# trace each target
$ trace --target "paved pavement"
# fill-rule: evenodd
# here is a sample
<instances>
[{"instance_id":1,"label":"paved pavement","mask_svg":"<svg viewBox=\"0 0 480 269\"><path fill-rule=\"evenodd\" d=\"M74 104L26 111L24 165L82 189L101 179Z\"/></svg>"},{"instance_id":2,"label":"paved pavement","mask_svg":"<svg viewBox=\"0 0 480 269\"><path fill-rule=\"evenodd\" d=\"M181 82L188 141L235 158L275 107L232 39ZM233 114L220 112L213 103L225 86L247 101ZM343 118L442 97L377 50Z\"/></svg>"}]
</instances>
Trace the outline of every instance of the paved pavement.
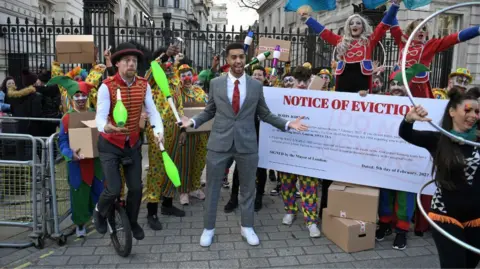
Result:
<instances>
[{"instance_id":1,"label":"paved pavement","mask_svg":"<svg viewBox=\"0 0 480 269\"><path fill-rule=\"evenodd\" d=\"M66 246L60 247L50 241L45 249L41 250L30 248L20 250L16 249L0 248L0 268L152 268L320 268L439 268L438 259L432 237L428 233L422 238L410 234L408 240L408 249L401 251L392 249L393 236L389 236L385 241L376 244L375 249L351 254L346 253L325 237L311 239L306 228L302 223L301 218L297 219L291 227L282 225L281 220L284 213L281 198L267 195L274 184L270 182L266 186L267 194L264 198L264 208L256 214L255 229L261 241L261 246L251 247L241 239L239 226L240 214L239 210L233 213L225 214L223 208L229 198L229 190L223 188L221 201L219 205L216 234L214 242L209 248L203 248L198 245L203 223L202 219L203 209L202 201L191 199L191 205L183 207L187 215L182 218L159 216L165 230L153 231L147 226L145 205L143 204L139 222L143 225L146 236L141 242L135 240L131 255L126 258L118 257L110 243L109 235L103 236L91 230L86 240L69 237Z\"/></svg>"}]
</instances>

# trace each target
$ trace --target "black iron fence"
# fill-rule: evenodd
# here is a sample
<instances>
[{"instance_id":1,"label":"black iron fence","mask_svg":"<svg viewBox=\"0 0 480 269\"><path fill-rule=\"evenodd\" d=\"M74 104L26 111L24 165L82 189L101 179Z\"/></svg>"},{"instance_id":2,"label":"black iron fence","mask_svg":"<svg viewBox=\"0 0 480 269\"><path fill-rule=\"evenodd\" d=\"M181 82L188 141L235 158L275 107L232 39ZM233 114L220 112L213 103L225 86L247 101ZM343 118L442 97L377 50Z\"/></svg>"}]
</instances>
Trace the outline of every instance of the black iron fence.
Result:
<instances>
[{"instance_id":1,"label":"black iron fence","mask_svg":"<svg viewBox=\"0 0 480 269\"><path fill-rule=\"evenodd\" d=\"M103 63L103 51L109 47L115 48L119 43L134 40L153 51L170 43L178 38L182 38L181 48L197 70L208 68L211 64L213 56L219 54L228 43L235 42L242 42L248 30L240 27L238 30L231 28L199 30L188 26L173 24L169 27L165 27L162 22L159 27L154 23L150 24L144 23L140 24L125 22L117 20L115 25L110 25L104 20L92 20L92 24L85 28L81 19L77 24L73 20L67 21L43 21L13 18L8 18L7 23L0 26L0 49L4 59L0 59L0 68L6 68L5 75L9 75L19 78L22 69L27 67L34 72L38 71L43 63L48 69L55 57L55 40L58 35L79 35L84 34L86 29L94 35L94 40L99 52L99 61ZM309 61L317 72L320 68L330 68L331 62L334 58L334 48L312 33L298 29L292 30L261 29L256 28L254 42L249 52L249 58L256 55L255 49L258 45L259 37L266 37L291 41L291 66L295 67ZM431 81L433 87L446 87L448 79L448 74L452 68L453 48L436 55L431 67L432 71ZM398 58L398 48L391 38L384 38L375 50L373 59L388 66L383 78L387 81L389 75ZM65 70L72 69L72 65L64 65Z\"/></svg>"}]
</instances>

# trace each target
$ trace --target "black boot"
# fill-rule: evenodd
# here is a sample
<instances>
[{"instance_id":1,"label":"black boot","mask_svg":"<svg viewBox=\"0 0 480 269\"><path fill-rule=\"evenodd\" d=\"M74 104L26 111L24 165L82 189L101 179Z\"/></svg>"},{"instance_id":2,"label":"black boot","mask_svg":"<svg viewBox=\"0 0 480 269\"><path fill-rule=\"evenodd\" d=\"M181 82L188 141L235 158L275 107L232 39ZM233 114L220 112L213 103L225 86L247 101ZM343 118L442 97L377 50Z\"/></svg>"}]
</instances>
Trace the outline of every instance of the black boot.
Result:
<instances>
[{"instance_id":1,"label":"black boot","mask_svg":"<svg viewBox=\"0 0 480 269\"><path fill-rule=\"evenodd\" d=\"M170 215L178 217L184 217L185 215L185 211L179 209L173 206L173 198L169 198L165 197L163 203L162 201L161 213L164 215Z\"/></svg>"},{"instance_id":2,"label":"black boot","mask_svg":"<svg viewBox=\"0 0 480 269\"><path fill-rule=\"evenodd\" d=\"M256 212L260 211L263 205L262 206L262 201L263 195L257 193L254 204L254 211Z\"/></svg>"},{"instance_id":3,"label":"black boot","mask_svg":"<svg viewBox=\"0 0 480 269\"><path fill-rule=\"evenodd\" d=\"M403 250L406 248L407 244L407 236L406 238L407 231L399 230L398 230L392 246L395 249L399 250Z\"/></svg>"},{"instance_id":4,"label":"black boot","mask_svg":"<svg viewBox=\"0 0 480 269\"><path fill-rule=\"evenodd\" d=\"M375 236L377 241L383 241L385 237L386 236L391 234L391 224L389 223L385 223L379 222L379 226L377 230L376 229L376 234Z\"/></svg>"},{"instance_id":5,"label":"black boot","mask_svg":"<svg viewBox=\"0 0 480 269\"><path fill-rule=\"evenodd\" d=\"M148 203L147 206L148 213L147 218L148 223L149 227L153 230L162 230L162 225L159 220L157 215L158 211L158 203Z\"/></svg>"},{"instance_id":6,"label":"black boot","mask_svg":"<svg viewBox=\"0 0 480 269\"><path fill-rule=\"evenodd\" d=\"M238 201L237 199L233 199L231 198L225 206L224 208L224 212L226 213L230 213L235 209L238 207Z\"/></svg>"},{"instance_id":7,"label":"black boot","mask_svg":"<svg viewBox=\"0 0 480 269\"><path fill-rule=\"evenodd\" d=\"M278 179L276 179L275 171L273 170L269 170L269 177L270 181L274 182Z\"/></svg>"}]
</instances>

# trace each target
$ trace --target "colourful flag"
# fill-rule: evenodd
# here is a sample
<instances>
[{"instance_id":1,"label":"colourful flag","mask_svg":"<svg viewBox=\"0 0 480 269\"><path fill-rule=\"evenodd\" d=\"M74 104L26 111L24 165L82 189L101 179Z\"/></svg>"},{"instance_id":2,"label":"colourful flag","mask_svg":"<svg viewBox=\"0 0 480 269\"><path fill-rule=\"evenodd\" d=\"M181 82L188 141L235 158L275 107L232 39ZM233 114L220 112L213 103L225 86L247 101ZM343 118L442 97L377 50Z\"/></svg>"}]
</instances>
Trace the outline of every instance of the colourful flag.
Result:
<instances>
[{"instance_id":1,"label":"colourful flag","mask_svg":"<svg viewBox=\"0 0 480 269\"><path fill-rule=\"evenodd\" d=\"M403 2L406 8L410 10L412 10L420 7L425 6L431 3L433 1L429 0L403 0Z\"/></svg>"},{"instance_id":2,"label":"colourful flag","mask_svg":"<svg viewBox=\"0 0 480 269\"><path fill-rule=\"evenodd\" d=\"M375 9L384 4L388 1L385 0L363 0L363 3L366 9Z\"/></svg>"},{"instance_id":3,"label":"colourful flag","mask_svg":"<svg viewBox=\"0 0 480 269\"><path fill-rule=\"evenodd\" d=\"M291 11L296 12L301 6L305 5L309 5L315 13L316 12L324 10L332 10L336 9L336 0L289 0L286 4L284 8L285 11L287 12Z\"/></svg>"},{"instance_id":4,"label":"colourful flag","mask_svg":"<svg viewBox=\"0 0 480 269\"><path fill-rule=\"evenodd\" d=\"M431 3L431 0L403 0L404 5L407 9L411 10L427 5ZM363 3L366 9L375 9L384 4L388 2L389 1L383 0L362 0Z\"/></svg>"}]
</instances>

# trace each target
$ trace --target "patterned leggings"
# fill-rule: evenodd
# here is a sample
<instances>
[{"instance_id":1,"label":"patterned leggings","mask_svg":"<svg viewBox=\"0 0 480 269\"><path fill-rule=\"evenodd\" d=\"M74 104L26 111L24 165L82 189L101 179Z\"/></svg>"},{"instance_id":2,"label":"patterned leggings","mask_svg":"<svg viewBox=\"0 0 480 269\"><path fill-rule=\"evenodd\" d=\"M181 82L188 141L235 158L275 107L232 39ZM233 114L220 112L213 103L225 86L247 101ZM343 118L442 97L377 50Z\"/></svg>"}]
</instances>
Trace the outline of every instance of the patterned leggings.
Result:
<instances>
[{"instance_id":1,"label":"patterned leggings","mask_svg":"<svg viewBox=\"0 0 480 269\"><path fill-rule=\"evenodd\" d=\"M299 190L302 202L302 210L304 215L304 219L307 226L311 224L317 224L318 220L317 208L318 198L317 189L319 182L319 180L315 178L305 176L297 175L281 172L277 172L281 183L281 191L284 204L287 214L295 214L298 210L295 194L297 190L296 185L297 178L299 180L300 190Z\"/></svg>"}]
</instances>

